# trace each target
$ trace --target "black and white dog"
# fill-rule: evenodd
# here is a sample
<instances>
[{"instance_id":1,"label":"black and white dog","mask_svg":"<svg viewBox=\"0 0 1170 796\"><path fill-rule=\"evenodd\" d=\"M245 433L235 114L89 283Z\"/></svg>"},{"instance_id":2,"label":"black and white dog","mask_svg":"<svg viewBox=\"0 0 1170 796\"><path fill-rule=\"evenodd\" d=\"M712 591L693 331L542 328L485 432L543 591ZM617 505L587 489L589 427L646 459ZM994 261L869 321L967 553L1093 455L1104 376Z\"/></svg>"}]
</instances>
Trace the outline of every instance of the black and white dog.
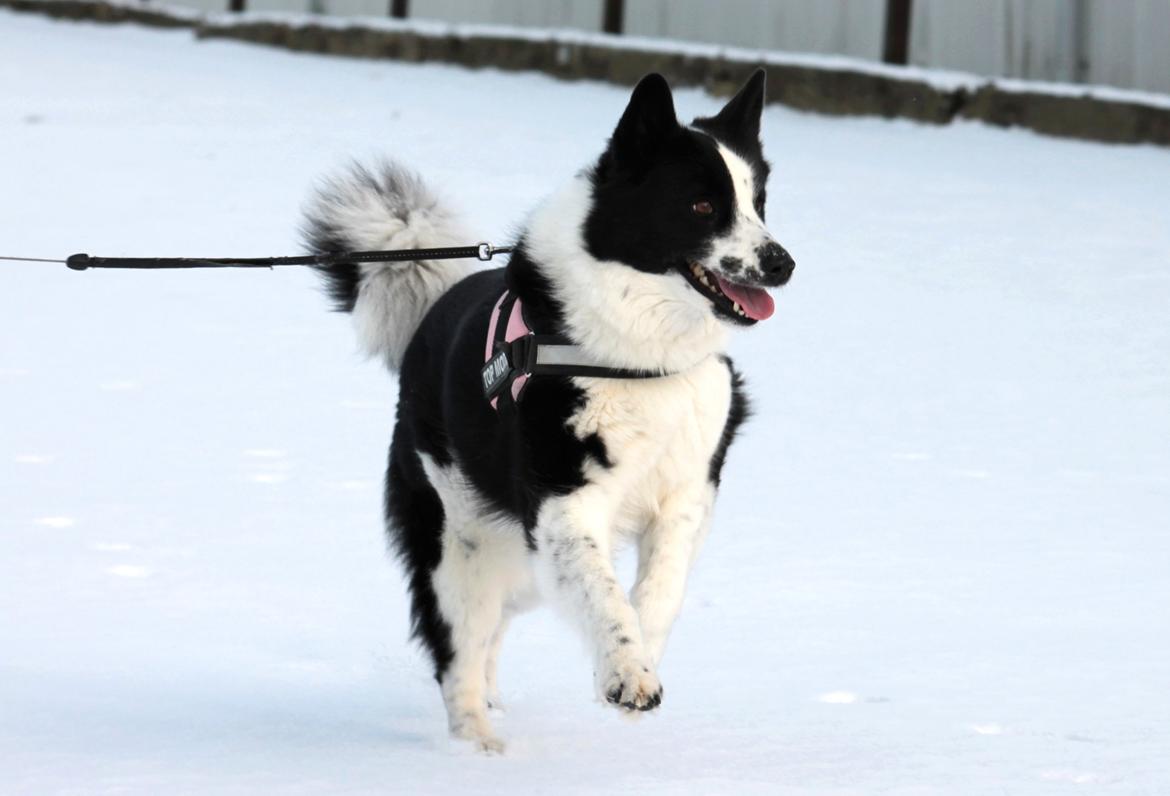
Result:
<instances>
[{"instance_id":1,"label":"black and white dog","mask_svg":"<svg viewBox=\"0 0 1170 796\"><path fill-rule=\"evenodd\" d=\"M387 530L409 576L414 632L432 656L453 734L494 752L502 749L486 713L497 702L496 661L509 619L543 595L566 609L591 641L599 696L624 710L653 710L663 698L656 668L680 606L689 569L708 529L726 450L748 410L739 375L724 352L729 329L767 319L775 307L765 288L786 284L795 263L763 226L767 166L758 136L765 88L761 69L716 116L680 125L666 80L650 74L637 85L604 153L533 212L506 269L478 270L462 261L350 264L321 269L339 309L352 312L363 346L400 373L400 395L386 481ZM392 164L370 171L358 167L321 189L307 212L306 238L316 252L465 245L470 239L415 175ZM623 539L637 540L639 557L636 583L628 597L615 576L613 553Z\"/></svg>"}]
</instances>

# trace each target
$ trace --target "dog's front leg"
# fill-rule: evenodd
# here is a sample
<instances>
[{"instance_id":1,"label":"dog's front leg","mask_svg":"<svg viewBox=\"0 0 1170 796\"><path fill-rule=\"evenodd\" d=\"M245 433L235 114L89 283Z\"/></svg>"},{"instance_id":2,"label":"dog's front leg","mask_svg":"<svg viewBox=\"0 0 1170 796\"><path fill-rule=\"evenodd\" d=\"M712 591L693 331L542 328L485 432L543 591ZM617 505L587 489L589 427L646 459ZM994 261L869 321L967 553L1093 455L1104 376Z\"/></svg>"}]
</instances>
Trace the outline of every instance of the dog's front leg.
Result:
<instances>
[{"instance_id":1,"label":"dog's front leg","mask_svg":"<svg viewBox=\"0 0 1170 796\"><path fill-rule=\"evenodd\" d=\"M590 639L594 654L596 685L599 695L609 702L629 710L651 710L659 705L663 693L651 660L644 647L637 615L616 577L609 548L612 513L604 504L604 498L585 487L570 495L550 502L542 511L537 533L537 553L547 590L574 617Z\"/></svg>"},{"instance_id":2,"label":"dog's front leg","mask_svg":"<svg viewBox=\"0 0 1170 796\"><path fill-rule=\"evenodd\" d=\"M637 611L646 650L655 667L661 660L667 639L682 604L688 574L709 527L715 489L708 483L701 487L672 495L663 501L658 515L645 531L639 543L639 561L637 581L632 591L633 604Z\"/></svg>"}]
</instances>

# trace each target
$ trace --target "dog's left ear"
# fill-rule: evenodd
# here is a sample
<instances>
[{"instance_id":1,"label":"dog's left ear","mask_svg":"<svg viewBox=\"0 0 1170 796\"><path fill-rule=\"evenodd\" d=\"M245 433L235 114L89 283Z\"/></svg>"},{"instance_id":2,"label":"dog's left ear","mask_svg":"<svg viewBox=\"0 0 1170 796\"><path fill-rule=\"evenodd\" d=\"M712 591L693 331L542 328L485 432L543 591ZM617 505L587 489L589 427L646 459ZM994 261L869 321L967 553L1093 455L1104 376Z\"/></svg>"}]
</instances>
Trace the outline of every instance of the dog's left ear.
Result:
<instances>
[{"instance_id":1,"label":"dog's left ear","mask_svg":"<svg viewBox=\"0 0 1170 796\"><path fill-rule=\"evenodd\" d=\"M645 76L635 87L628 105L611 138L610 149L620 162L632 162L650 155L669 134L677 130L679 126L675 112L671 91L665 79L660 74L652 73Z\"/></svg>"},{"instance_id":2,"label":"dog's left ear","mask_svg":"<svg viewBox=\"0 0 1170 796\"><path fill-rule=\"evenodd\" d=\"M729 143L745 145L751 147L758 146L762 111L764 104L766 76L765 70L761 68L756 70L743 86L715 117L696 119L694 124L702 129L711 130Z\"/></svg>"}]
</instances>

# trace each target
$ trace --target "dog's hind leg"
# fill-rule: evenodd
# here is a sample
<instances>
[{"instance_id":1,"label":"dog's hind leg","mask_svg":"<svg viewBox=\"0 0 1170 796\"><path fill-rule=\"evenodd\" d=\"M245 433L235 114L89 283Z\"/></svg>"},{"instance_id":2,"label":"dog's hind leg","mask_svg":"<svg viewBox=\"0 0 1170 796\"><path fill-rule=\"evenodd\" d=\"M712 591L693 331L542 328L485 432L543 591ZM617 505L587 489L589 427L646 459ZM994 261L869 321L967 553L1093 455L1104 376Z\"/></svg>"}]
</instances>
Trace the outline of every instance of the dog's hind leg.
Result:
<instances>
[{"instance_id":1,"label":"dog's hind leg","mask_svg":"<svg viewBox=\"0 0 1170 796\"><path fill-rule=\"evenodd\" d=\"M430 653L447 710L451 734L475 741L483 751L502 752L503 744L496 738L486 714L486 662L489 646L500 620L504 597L498 581L490 576L491 556L481 555L481 534L475 535L464 510L467 501L452 489L452 481L441 467L396 439L391 451L386 500L388 530L407 571L411 602L413 633ZM522 534L518 546L523 549Z\"/></svg>"},{"instance_id":2,"label":"dog's hind leg","mask_svg":"<svg viewBox=\"0 0 1170 796\"><path fill-rule=\"evenodd\" d=\"M448 550L440 567L435 571L434 582L441 610L451 629L453 659L440 681L452 736L476 742L481 750L488 752L503 752L504 745L496 736L487 715L487 668L493 640L501 621L504 596L489 582L492 578L475 559L474 553L466 556L460 551Z\"/></svg>"},{"instance_id":3,"label":"dog's hind leg","mask_svg":"<svg viewBox=\"0 0 1170 796\"><path fill-rule=\"evenodd\" d=\"M479 499L455 464L440 466L424 458L424 468L442 499L445 513L442 535L442 557L431 578L439 611L450 630L451 661L440 680L452 735L473 741L485 752L503 752L503 744L495 735L486 711L495 686L495 658L502 638L508 603L526 590L530 577L522 528L502 527L485 518Z\"/></svg>"}]
</instances>

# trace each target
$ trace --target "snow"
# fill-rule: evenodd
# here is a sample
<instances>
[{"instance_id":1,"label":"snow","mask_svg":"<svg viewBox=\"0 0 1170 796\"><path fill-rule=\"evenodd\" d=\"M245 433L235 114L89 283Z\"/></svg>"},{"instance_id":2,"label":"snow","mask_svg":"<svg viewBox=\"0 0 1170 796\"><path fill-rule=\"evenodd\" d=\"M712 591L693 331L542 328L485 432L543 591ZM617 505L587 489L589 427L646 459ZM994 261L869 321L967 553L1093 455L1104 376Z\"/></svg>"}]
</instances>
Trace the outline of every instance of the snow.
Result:
<instances>
[{"instance_id":1,"label":"snow","mask_svg":"<svg viewBox=\"0 0 1170 796\"><path fill-rule=\"evenodd\" d=\"M380 536L380 482L396 386L378 365L360 360L345 317L329 314L311 275L296 269L256 272L73 273L57 265L0 262L0 793L322 793L429 792L947 794L1163 793L1170 789L1170 543L1170 159L1165 150L1064 141L961 122L944 128L875 119L833 119L768 108L765 145L774 164L768 218L799 264L772 320L736 337L733 352L750 379L758 413L732 451L715 523L661 671L667 694L661 711L632 722L591 700L589 666L577 637L546 609L516 621L501 659L508 755L485 759L446 739L442 706L421 654L407 644L403 585ZM595 154L626 101L621 88L528 75L302 55L165 31L65 23L0 12L0 254L258 255L296 253L297 209L314 179L352 156L392 153L420 169L464 208L475 235L501 244L537 199ZM683 113L710 113L716 101L696 91L677 92Z\"/></svg>"}]
</instances>

